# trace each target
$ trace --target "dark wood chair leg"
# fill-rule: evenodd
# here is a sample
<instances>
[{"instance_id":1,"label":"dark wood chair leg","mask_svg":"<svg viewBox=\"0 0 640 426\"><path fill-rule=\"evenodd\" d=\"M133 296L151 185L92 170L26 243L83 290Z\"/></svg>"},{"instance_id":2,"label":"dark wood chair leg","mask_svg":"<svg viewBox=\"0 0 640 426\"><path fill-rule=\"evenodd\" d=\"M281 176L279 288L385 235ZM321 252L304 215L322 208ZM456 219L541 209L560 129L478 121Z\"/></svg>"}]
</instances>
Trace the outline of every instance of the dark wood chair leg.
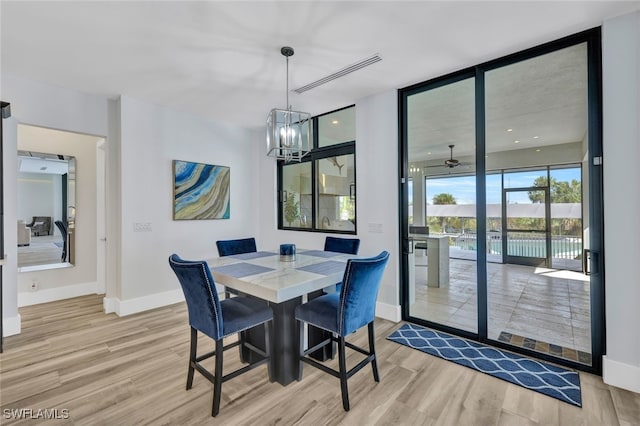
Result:
<instances>
[{"instance_id":1,"label":"dark wood chair leg","mask_svg":"<svg viewBox=\"0 0 640 426\"><path fill-rule=\"evenodd\" d=\"M212 416L216 417L219 412L220 406L221 392L223 372L223 339L218 339L220 340L216 340L215 369L215 377L213 397Z\"/></svg>"},{"instance_id":2,"label":"dark wood chair leg","mask_svg":"<svg viewBox=\"0 0 640 426\"><path fill-rule=\"evenodd\" d=\"M194 376L194 364L196 359L197 345L197 330L192 327L191 328L190 346L189 363L186 390L192 389L193 380Z\"/></svg>"},{"instance_id":3,"label":"dark wood chair leg","mask_svg":"<svg viewBox=\"0 0 640 426\"><path fill-rule=\"evenodd\" d=\"M339 367L341 390L343 407L346 412L350 410L349 404L347 382L347 378L345 346L345 338L342 336L338 336L338 347Z\"/></svg>"},{"instance_id":4,"label":"dark wood chair leg","mask_svg":"<svg viewBox=\"0 0 640 426\"><path fill-rule=\"evenodd\" d=\"M370 322L368 325L369 350L372 355L373 353L373 358L371 362L372 366L373 374L375 382L379 382L379 374L377 366L377 359L375 351L375 347L374 340L375 342L374 331L374 323Z\"/></svg>"}]
</instances>

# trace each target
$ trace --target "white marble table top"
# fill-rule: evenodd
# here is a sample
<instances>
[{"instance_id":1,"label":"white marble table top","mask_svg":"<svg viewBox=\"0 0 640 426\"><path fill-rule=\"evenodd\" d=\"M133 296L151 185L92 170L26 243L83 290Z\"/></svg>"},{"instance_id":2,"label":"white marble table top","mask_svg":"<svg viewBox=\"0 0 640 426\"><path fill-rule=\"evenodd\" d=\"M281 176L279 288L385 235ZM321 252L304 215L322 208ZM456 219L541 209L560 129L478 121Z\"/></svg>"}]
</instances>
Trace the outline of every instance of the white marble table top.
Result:
<instances>
[{"instance_id":1,"label":"white marble table top","mask_svg":"<svg viewBox=\"0 0 640 426\"><path fill-rule=\"evenodd\" d=\"M342 281L347 260L359 257L354 255L316 250L297 249L296 261L290 262L280 261L279 249L208 259L207 261L216 283L230 287L244 293L276 303L280 303L335 284Z\"/></svg>"}]
</instances>

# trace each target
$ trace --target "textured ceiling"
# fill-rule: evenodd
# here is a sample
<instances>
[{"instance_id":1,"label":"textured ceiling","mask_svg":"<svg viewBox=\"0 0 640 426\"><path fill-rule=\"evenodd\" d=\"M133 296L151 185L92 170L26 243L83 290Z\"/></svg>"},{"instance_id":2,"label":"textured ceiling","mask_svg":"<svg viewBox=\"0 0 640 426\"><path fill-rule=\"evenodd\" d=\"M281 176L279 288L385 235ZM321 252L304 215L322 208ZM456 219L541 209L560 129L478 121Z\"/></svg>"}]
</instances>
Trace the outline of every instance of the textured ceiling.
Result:
<instances>
[{"instance_id":1,"label":"textured ceiling","mask_svg":"<svg viewBox=\"0 0 640 426\"><path fill-rule=\"evenodd\" d=\"M114 98L124 94L217 120L254 127L263 126L269 109L285 106L285 59L280 54L280 46L291 45L297 50L290 62L290 89L301 87L378 52L382 61L302 94L290 93L290 102L295 109L317 114L352 104L361 98L387 90L402 87L600 25L602 20L640 8L640 2L525 2L361 2L209 2L205 1L113 2L55 2L1 1L0 6L2 72L92 94Z\"/></svg>"},{"instance_id":2,"label":"textured ceiling","mask_svg":"<svg viewBox=\"0 0 640 426\"><path fill-rule=\"evenodd\" d=\"M586 43L577 45L487 72L485 76L486 116L486 153L491 153L569 143L582 141L586 135L587 113L587 52ZM466 157L475 155L475 86L472 78L410 96L408 102L408 133L410 161L437 159L449 157L451 153L449 145L455 145L454 157Z\"/></svg>"}]
</instances>

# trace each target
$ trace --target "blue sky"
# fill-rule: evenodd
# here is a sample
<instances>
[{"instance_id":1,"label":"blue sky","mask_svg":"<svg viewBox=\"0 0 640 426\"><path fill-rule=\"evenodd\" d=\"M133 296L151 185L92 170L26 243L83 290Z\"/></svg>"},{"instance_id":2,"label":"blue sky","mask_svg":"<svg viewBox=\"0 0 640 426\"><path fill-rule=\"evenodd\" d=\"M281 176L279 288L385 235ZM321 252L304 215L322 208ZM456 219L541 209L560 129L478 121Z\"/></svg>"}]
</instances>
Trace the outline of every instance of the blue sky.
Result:
<instances>
[{"instance_id":1,"label":"blue sky","mask_svg":"<svg viewBox=\"0 0 640 426\"><path fill-rule=\"evenodd\" d=\"M434 195L442 193L449 193L454 196L458 204L475 204L476 184L476 180L474 176L462 176L456 177L431 178L427 180L426 195L427 203L432 205L432 200ZM504 181L507 188L528 187L533 186L534 179L547 173L543 170L537 171L532 171L505 173ZM497 204L501 203L501 183L500 174L487 175L487 204ZM551 176L559 181L570 181L573 179L580 181L580 168L571 168L569 169L561 169L551 170ZM510 202L527 203L531 203L526 192L511 194Z\"/></svg>"}]
</instances>

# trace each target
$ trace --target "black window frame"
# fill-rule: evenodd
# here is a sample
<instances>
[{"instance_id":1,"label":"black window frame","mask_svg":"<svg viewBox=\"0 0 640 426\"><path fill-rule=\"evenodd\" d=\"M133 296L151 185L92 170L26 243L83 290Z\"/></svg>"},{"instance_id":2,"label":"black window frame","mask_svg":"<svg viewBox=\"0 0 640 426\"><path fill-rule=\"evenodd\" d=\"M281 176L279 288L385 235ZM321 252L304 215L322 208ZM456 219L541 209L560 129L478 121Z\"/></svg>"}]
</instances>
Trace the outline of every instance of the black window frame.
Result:
<instances>
[{"instance_id":1,"label":"black window frame","mask_svg":"<svg viewBox=\"0 0 640 426\"><path fill-rule=\"evenodd\" d=\"M318 131L318 120L322 117L333 113L351 108L355 108L355 104L344 107L318 115L311 118L312 132L312 150L299 162L293 162L287 163L283 160L277 160L277 226L278 230L313 232L354 235L357 235L357 182L356 159L356 139L324 147L318 147L319 134ZM317 214L318 190L318 183L316 165L318 160L339 156L353 154L354 162L354 195L355 200L354 211L354 231L348 231L328 229L320 229ZM311 212L311 227L306 227L285 226L283 218L283 200L284 196L283 185L283 169L286 165L295 164L302 164L311 162L311 196L312 203Z\"/></svg>"}]
</instances>

